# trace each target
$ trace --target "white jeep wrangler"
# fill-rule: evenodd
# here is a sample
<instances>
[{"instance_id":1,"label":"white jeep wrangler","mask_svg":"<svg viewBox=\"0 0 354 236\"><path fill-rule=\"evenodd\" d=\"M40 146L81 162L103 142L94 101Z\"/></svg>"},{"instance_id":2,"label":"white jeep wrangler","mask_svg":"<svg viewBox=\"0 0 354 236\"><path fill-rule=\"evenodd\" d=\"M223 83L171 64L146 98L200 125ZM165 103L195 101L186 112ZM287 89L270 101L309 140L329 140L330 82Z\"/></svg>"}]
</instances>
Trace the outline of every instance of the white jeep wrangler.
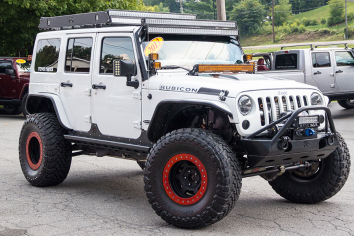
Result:
<instances>
[{"instance_id":1,"label":"white jeep wrangler","mask_svg":"<svg viewBox=\"0 0 354 236\"><path fill-rule=\"evenodd\" d=\"M228 214L234 206L241 192L242 178L261 175L279 195L293 202L302 203L317 203L330 198L342 188L348 177L350 166L350 156L343 138L336 132L330 111L325 105L328 101L317 88L304 84L281 79L272 79L253 74L256 66L242 50L239 43L236 22L196 20L194 15L170 14L109 10L104 12L42 18L39 27L47 32L38 33L35 43L28 100L26 106L29 113L22 129L19 142L19 154L22 170L27 180L34 186L51 186L59 184L67 177L73 156L82 155L113 156L136 160L143 169L146 195L155 212L170 224L185 228L198 228L215 223Z\"/></svg>"}]
</instances>

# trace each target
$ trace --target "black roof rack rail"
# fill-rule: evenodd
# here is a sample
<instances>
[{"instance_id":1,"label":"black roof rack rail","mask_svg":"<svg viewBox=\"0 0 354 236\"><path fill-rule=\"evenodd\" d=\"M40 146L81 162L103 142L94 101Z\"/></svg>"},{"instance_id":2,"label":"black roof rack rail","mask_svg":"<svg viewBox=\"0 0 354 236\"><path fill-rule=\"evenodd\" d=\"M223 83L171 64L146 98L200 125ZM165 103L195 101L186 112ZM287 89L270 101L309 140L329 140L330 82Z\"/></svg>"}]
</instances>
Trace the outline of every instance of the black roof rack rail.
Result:
<instances>
[{"instance_id":1,"label":"black roof rack rail","mask_svg":"<svg viewBox=\"0 0 354 236\"><path fill-rule=\"evenodd\" d=\"M66 30L93 27L92 28L100 27L123 26L141 26L146 27L148 33L177 34L211 35L222 36L238 36L238 29L235 21L198 20L195 15L190 14L168 13L129 11L113 10L111 9L106 11L88 13L49 17L42 17L40 21L39 28L41 30Z\"/></svg>"},{"instance_id":2,"label":"black roof rack rail","mask_svg":"<svg viewBox=\"0 0 354 236\"><path fill-rule=\"evenodd\" d=\"M315 48L326 46L343 45L344 45L346 50L347 49L348 49L347 43L328 43L330 44L326 44L316 45Z\"/></svg>"},{"instance_id":3,"label":"black roof rack rail","mask_svg":"<svg viewBox=\"0 0 354 236\"><path fill-rule=\"evenodd\" d=\"M296 45L282 46L281 49L282 50L287 47L293 47L306 46L310 46L311 50L314 50L313 45L314 44L299 44L301 45Z\"/></svg>"}]
</instances>

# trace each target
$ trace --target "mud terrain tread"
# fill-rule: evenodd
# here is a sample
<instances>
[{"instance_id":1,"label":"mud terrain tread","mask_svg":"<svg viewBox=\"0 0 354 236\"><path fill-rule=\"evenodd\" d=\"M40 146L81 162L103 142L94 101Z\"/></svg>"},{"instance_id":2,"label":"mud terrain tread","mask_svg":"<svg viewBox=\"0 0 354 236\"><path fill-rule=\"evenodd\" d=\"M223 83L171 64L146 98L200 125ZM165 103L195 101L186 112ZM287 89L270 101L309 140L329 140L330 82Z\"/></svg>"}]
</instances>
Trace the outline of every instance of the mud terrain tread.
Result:
<instances>
[{"instance_id":1,"label":"mud terrain tread","mask_svg":"<svg viewBox=\"0 0 354 236\"><path fill-rule=\"evenodd\" d=\"M222 138L213 133L204 131L200 129L194 129L189 128L185 129L179 129L165 135L153 146L148 156L144 173L145 191L149 202L157 214L162 217L165 221L181 228L200 228L214 223L220 220L228 214L233 208L239 197L242 183L241 169L235 154ZM216 195L213 196L212 204L203 211L203 213L194 217L177 217L169 212L162 208L157 199L160 196L154 196L152 192L153 186L150 185L150 180L155 173L152 173L151 166L154 164L156 155L169 144L183 139L192 142L208 150L212 157L212 161L217 168L216 174L219 178Z\"/></svg>"},{"instance_id":2,"label":"mud terrain tread","mask_svg":"<svg viewBox=\"0 0 354 236\"><path fill-rule=\"evenodd\" d=\"M38 113L36 114L29 115L22 128L20 139L19 151L20 157L20 164L26 178L32 185L41 187L52 186L62 183L66 178L69 172L72 158L71 153L71 143L64 139L64 129L60 125L55 115L50 113ZM20 142L26 141L26 137L22 137L25 127L30 125L33 125L39 128L39 134L41 137L43 145L43 163L44 167L41 169L41 173L37 177L32 177L26 174L26 159L21 158L21 154L26 152Z\"/></svg>"},{"instance_id":3,"label":"mud terrain tread","mask_svg":"<svg viewBox=\"0 0 354 236\"><path fill-rule=\"evenodd\" d=\"M312 204L327 200L339 192L344 185L349 175L351 162L348 148L344 140L338 132L337 135L340 145L331 155L325 158L333 158L333 165L331 169L331 173L327 173L325 174L331 177L326 181L324 179L311 183L312 192L305 191L301 192L296 192L293 187L293 183L289 182L285 175L277 178L273 181L268 182L272 187L279 195L292 202L299 203Z\"/></svg>"}]
</instances>

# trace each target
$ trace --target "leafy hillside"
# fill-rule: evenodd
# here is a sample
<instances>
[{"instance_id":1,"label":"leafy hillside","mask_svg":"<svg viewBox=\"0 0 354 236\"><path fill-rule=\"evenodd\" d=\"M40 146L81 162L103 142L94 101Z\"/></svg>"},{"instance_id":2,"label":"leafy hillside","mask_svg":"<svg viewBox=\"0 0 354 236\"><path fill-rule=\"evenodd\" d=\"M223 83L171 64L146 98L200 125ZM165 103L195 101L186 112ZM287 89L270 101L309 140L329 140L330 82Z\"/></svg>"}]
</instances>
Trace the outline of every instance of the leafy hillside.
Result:
<instances>
[{"instance_id":1,"label":"leafy hillside","mask_svg":"<svg viewBox=\"0 0 354 236\"><path fill-rule=\"evenodd\" d=\"M319 22L315 25L308 25L304 28L303 32L297 32L293 33L285 32L283 26L276 27L276 43L289 43L298 42L321 41L327 41L344 40L344 34L345 22L331 26L321 23L321 20L325 19L327 21L330 16L330 6L327 5L313 10L291 16L287 21L289 25L293 24L295 21L299 24L303 24L304 18L309 21L317 20L315 21ZM240 36L243 46L265 45L273 43L271 25L260 28L258 33L253 36L243 36L241 31ZM354 2L348 2L348 28L352 31L354 31ZM351 38L354 38L352 35Z\"/></svg>"}]
</instances>

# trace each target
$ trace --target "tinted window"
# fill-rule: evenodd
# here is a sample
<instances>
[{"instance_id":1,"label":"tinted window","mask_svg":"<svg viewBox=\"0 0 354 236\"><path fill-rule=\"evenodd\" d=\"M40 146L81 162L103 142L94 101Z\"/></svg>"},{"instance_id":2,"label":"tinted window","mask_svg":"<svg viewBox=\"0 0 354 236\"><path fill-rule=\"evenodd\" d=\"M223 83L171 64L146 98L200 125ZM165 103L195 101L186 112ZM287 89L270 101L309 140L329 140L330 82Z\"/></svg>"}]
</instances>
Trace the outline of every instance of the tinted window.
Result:
<instances>
[{"instance_id":1,"label":"tinted window","mask_svg":"<svg viewBox=\"0 0 354 236\"><path fill-rule=\"evenodd\" d=\"M111 38L104 38L102 44L101 54L100 73L111 74L113 73L113 59L130 60L135 61L134 52L131 38L127 37L113 38L109 37Z\"/></svg>"},{"instance_id":2,"label":"tinted window","mask_svg":"<svg viewBox=\"0 0 354 236\"><path fill-rule=\"evenodd\" d=\"M92 38L76 38L74 39L70 39L69 38L67 47L66 60L65 71L70 72L86 72L86 73L90 72L90 65L92 46L92 42L93 42Z\"/></svg>"},{"instance_id":3,"label":"tinted window","mask_svg":"<svg viewBox=\"0 0 354 236\"><path fill-rule=\"evenodd\" d=\"M298 67L297 61L298 55L296 54L281 54L283 55L278 55L276 56L276 60L275 69L297 69Z\"/></svg>"},{"instance_id":4,"label":"tinted window","mask_svg":"<svg viewBox=\"0 0 354 236\"><path fill-rule=\"evenodd\" d=\"M354 65L354 61L353 56L350 52L346 52L342 51L344 52L335 52L336 62L337 66L343 66Z\"/></svg>"},{"instance_id":5,"label":"tinted window","mask_svg":"<svg viewBox=\"0 0 354 236\"><path fill-rule=\"evenodd\" d=\"M6 69L12 69L12 62L10 61L0 61L0 72L1 74L5 74L6 73Z\"/></svg>"},{"instance_id":6,"label":"tinted window","mask_svg":"<svg viewBox=\"0 0 354 236\"><path fill-rule=\"evenodd\" d=\"M331 67L330 57L329 53L324 52L321 52L317 53L312 53L312 57L313 65L314 68L325 67Z\"/></svg>"},{"instance_id":7,"label":"tinted window","mask_svg":"<svg viewBox=\"0 0 354 236\"><path fill-rule=\"evenodd\" d=\"M60 39L46 39L44 40L39 40L37 43L37 47L35 63L35 71L40 72L56 72L57 70L58 65L58 61L60 46Z\"/></svg>"}]
</instances>

